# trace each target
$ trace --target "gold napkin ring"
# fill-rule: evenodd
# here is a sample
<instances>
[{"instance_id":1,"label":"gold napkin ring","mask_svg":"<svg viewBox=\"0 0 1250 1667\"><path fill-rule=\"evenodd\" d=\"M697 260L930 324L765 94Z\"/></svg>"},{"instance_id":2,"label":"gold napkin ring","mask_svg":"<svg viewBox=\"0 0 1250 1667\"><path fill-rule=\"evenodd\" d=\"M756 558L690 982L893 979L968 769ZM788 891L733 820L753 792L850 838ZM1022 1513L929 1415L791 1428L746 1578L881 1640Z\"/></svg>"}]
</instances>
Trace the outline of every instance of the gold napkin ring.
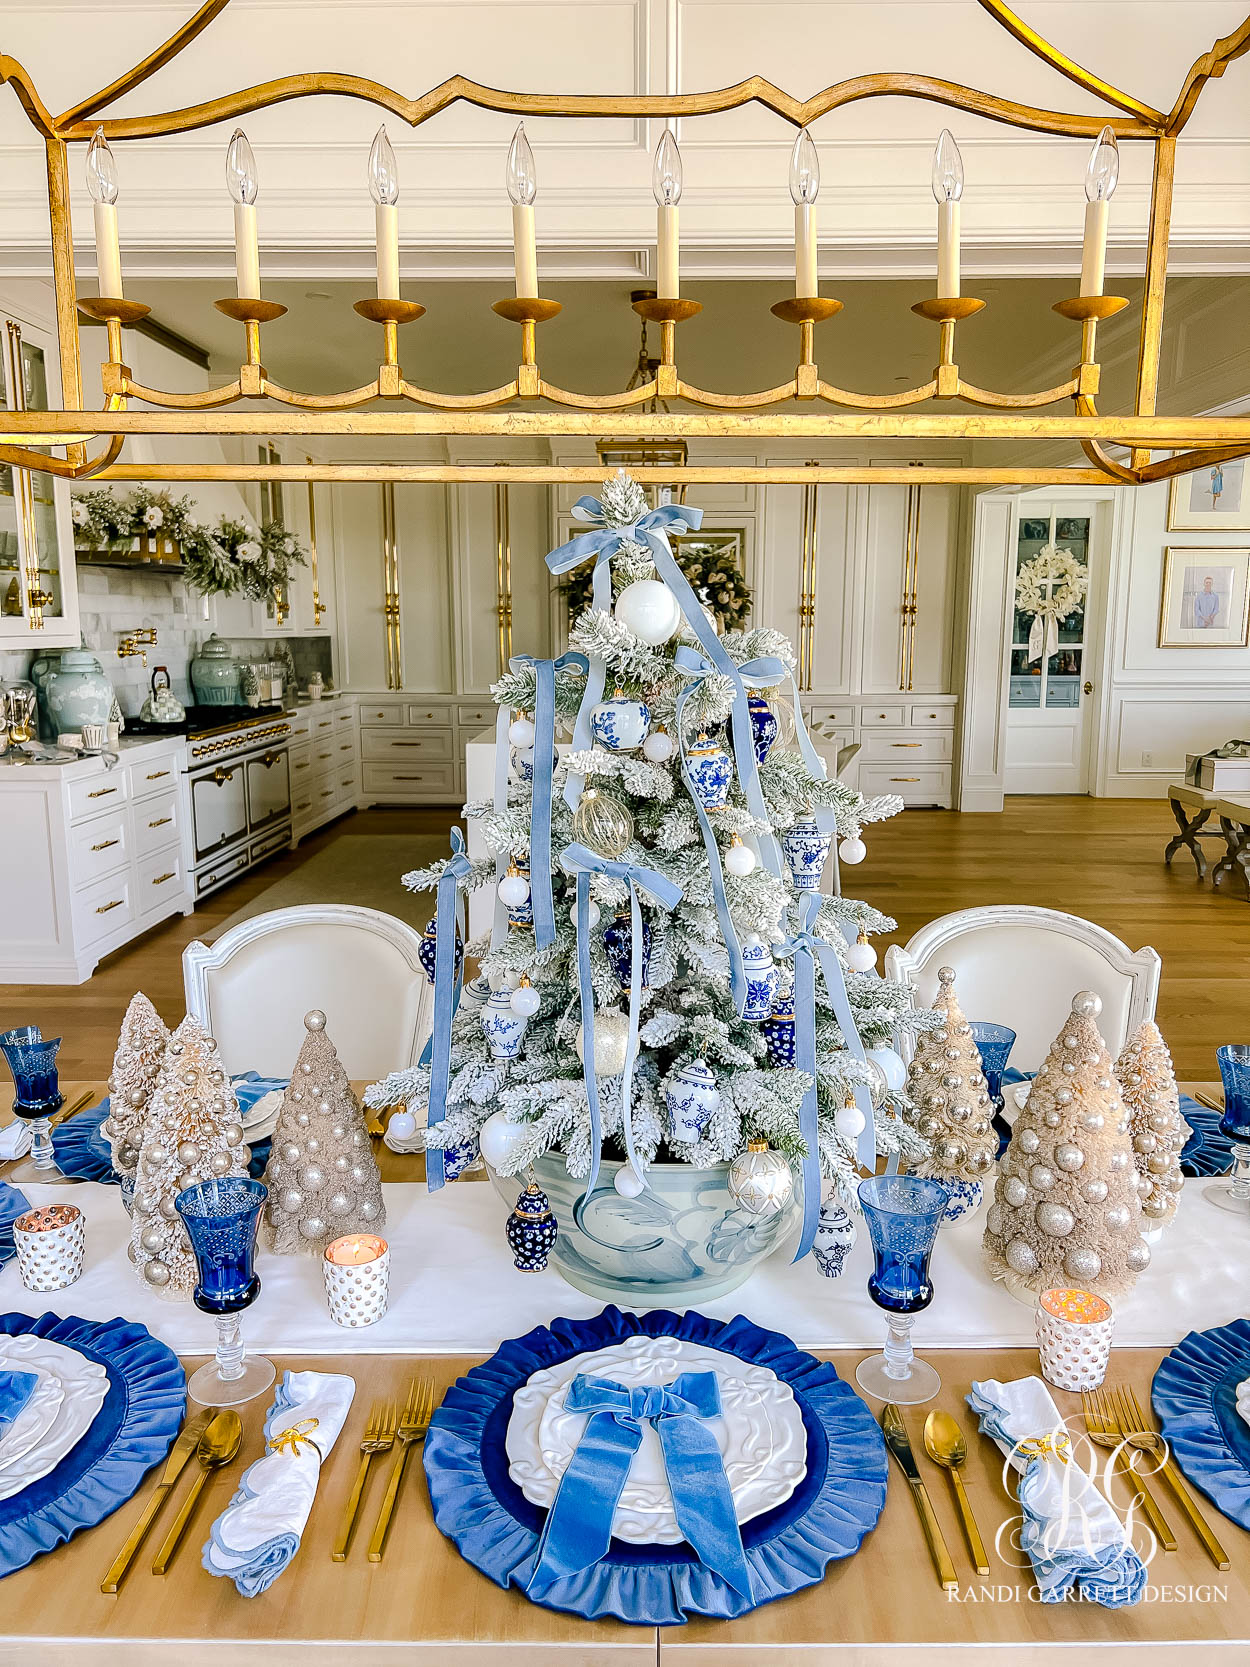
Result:
<instances>
[{"instance_id":1,"label":"gold napkin ring","mask_svg":"<svg viewBox=\"0 0 1250 1667\"><path fill-rule=\"evenodd\" d=\"M1055 1434L1028 1438L1016 1444L1016 1451L1029 1461L1049 1456L1057 1457L1063 1463L1071 1463L1071 1443L1066 1431L1060 1431Z\"/></svg>"},{"instance_id":2,"label":"gold napkin ring","mask_svg":"<svg viewBox=\"0 0 1250 1667\"><path fill-rule=\"evenodd\" d=\"M318 1427L319 1421L316 1417L310 1417L293 1423L267 1442L267 1452L285 1452L297 1457L302 1442L321 1455L316 1443L311 1440L311 1432Z\"/></svg>"}]
</instances>

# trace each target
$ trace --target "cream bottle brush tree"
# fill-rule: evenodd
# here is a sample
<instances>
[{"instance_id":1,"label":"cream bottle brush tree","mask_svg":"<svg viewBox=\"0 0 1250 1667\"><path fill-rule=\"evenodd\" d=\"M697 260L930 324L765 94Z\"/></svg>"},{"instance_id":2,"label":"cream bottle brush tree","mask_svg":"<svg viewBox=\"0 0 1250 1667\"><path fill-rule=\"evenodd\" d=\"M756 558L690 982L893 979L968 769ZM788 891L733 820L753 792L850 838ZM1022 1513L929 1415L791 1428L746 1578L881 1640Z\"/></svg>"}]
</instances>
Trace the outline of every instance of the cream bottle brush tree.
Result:
<instances>
[{"instance_id":1,"label":"cream bottle brush tree","mask_svg":"<svg viewBox=\"0 0 1250 1667\"><path fill-rule=\"evenodd\" d=\"M140 1145L133 1202L131 1253L139 1278L165 1298L189 1300L197 1280L195 1256L174 1202L178 1193L210 1177L245 1177L250 1160L235 1096L217 1054L217 1044L194 1018L187 1016L168 1042Z\"/></svg>"},{"instance_id":2,"label":"cream bottle brush tree","mask_svg":"<svg viewBox=\"0 0 1250 1667\"><path fill-rule=\"evenodd\" d=\"M991 1126L991 1111L980 1056L955 992L955 971L943 966L938 972L939 990L934 1005L941 1027L920 1035L908 1073L908 1097L915 1110L911 1117L918 1132L930 1145L930 1156L916 1167L919 1174L979 1183L992 1171L998 1140Z\"/></svg>"},{"instance_id":3,"label":"cream bottle brush tree","mask_svg":"<svg viewBox=\"0 0 1250 1667\"><path fill-rule=\"evenodd\" d=\"M109 1142L113 1168L122 1177L134 1177L142 1137L170 1034L150 1000L140 991L131 1000L123 1019L108 1085L111 1108L101 1130Z\"/></svg>"},{"instance_id":4,"label":"cream bottle brush tree","mask_svg":"<svg viewBox=\"0 0 1250 1667\"><path fill-rule=\"evenodd\" d=\"M1114 1067L1128 1112L1137 1184L1147 1231L1165 1226L1174 1219L1182 1191L1181 1153L1192 1132L1180 1111L1179 1095L1168 1048L1153 1020L1145 1020L1128 1040Z\"/></svg>"},{"instance_id":5,"label":"cream bottle brush tree","mask_svg":"<svg viewBox=\"0 0 1250 1667\"><path fill-rule=\"evenodd\" d=\"M1095 1022L1102 1005L1096 994L1083 990L1074 998L1072 1011L1032 1084L1027 1103L1017 1117L1008 1147L1001 1160L992 1203L987 1213L983 1245L990 1270L1021 1298L1053 1285L1076 1285L1109 1298L1124 1294L1150 1262L1129 1134L1129 1115L1116 1081L1111 1059Z\"/></svg>"}]
</instances>

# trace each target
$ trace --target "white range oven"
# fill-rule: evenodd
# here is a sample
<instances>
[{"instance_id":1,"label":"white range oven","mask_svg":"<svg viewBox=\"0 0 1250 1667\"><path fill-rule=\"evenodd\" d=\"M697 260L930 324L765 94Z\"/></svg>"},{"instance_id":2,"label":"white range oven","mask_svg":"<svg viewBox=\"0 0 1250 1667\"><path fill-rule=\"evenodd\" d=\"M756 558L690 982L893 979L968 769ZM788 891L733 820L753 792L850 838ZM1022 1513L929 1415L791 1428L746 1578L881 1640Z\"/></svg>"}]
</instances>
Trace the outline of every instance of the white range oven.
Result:
<instances>
[{"instance_id":1,"label":"white range oven","mask_svg":"<svg viewBox=\"0 0 1250 1667\"><path fill-rule=\"evenodd\" d=\"M191 807L193 883L196 897L204 897L290 843L291 806L288 751L291 725L285 712L258 713L248 709L200 707L188 711L187 772Z\"/></svg>"}]
</instances>

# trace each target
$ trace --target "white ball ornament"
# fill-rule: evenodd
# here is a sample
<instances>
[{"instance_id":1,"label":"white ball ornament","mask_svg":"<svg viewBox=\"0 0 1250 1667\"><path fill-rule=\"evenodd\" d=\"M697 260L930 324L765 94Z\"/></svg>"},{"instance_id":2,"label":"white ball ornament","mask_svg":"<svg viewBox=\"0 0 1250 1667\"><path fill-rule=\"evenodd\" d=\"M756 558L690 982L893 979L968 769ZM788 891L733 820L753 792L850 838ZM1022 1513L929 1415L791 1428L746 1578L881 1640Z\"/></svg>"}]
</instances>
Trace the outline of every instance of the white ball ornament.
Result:
<instances>
[{"instance_id":1,"label":"white ball ornament","mask_svg":"<svg viewBox=\"0 0 1250 1667\"><path fill-rule=\"evenodd\" d=\"M508 730L508 738L510 743L514 748L527 749L534 745L536 737L535 725L529 718L522 715L512 721Z\"/></svg>"},{"instance_id":2,"label":"white ball ornament","mask_svg":"<svg viewBox=\"0 0 1250 1667\"><path fill-rule=\"evenodd\" d=\"M642 745L643 756L649 761L655 763L663 763L672 758L675 750L675 744L671 735L665 729L654 729L649 732Z\"/></svg>"},{"instance_id":3,"label":"white ball ornament","mask_svg":"<svg viewBox=\"0 0 1250 1667\"><path fill-rule=\"evenodd\" d=\"M877 952L863 935L855 943L849 946L847 954L847 963L851 970L862 973L870 972L876 966Z\"/></svg>"},{"instance_id":4,"label":"white ball ornament","mask_svg":"<svg viewBox=\"0 0 1250 1667\"><path fill-rule=\"evenodd\" d=\"M752 873L757 866L757 857L751 848L736 838L724 857L724 867L730 874L740 877L744 877Z\"/></svg>"},{"instance_id":5,"label":"white ball ornament","mask_svg":"<svg viewBox=\"0 0 1250 1667\"><path fill-rule=\"evenodd\" d=\"M619 1195L628 1199L637 1198L646 1188L646 1181L637 1175L635 1171L628 1165L623 1165L614 1178L614 1186Z\"/></svg>"},{"instance_id":6,"label":"white ball ornament","mask_svg":"<svg viewBox=\"0 0 1250 1667\"><path fill-rule=\"evenodd\" d=\"M889 1089L893 1092L901 1091L906 1082L907 1069L900 1055L891 1047L884 1046L867 1049L867 1058L875 1064L882 1071Z\"/></svg>"},{"instance_id":7,"label":"white ball ornament","mask_svg":"<svg viewBox=\"0 0 1250 1667\"><path fill-rule=\"evenodd\" d=\"M537 1014L541 1006L541 998L539 992L527 982L523 982L512 994L510 1004L513 1012L527 1018L532 1018Z\"/></svg>"},{"instance_id":8,"label":"white ball ornament","mask_svg":"<svg viewBox=\"0 0 1250 1667\"><path fill-rule=\"evenodd\" d=\"M530 899L530 883L524 876L518 873L509 873L499 882L498 893L501 901L511 908L518 908Z\"/></svg>"},{"instance_id":9,"label":"white ball ornament","mask_svg":"<svg viewBox=\"0 0 1250 1667\"><path fill-rule=\"evenodd\" d=\"M835 1125L839 1134L848 1140L856 1140L866 1127L866 1119L859 1107L852 1102L841 1107L835 1115Z\"/></svg>"},{"instance_id":10,"label":"white ball ornament","mask_svg":"<svg viewBox=\"0 0 1250 1667\"><path fill-rule=\"evenodd\" d=\"M479 1132L479 1145L482 1156L486 1163L496 1170L508 1168L519 1143L526 1135L528 1126L524 1123L515 1121L504 1111L494 1112L483 1124Z\"/></svg>"},{"instance_id":11,"label":"white ball ornament","mask_svg":"<svg viewBox=\"0 0 1250 1667\"><path fill-rule=\"evenodd\" d=\"M668 641L679 627L682 617L680 604L672 591L660 580L638 580L625 587L617 598L614 609L616 618L646 644L656 646Z\"/></svg>"},{"instance_id":12,"label":"white ball ornament","mask_svg":"<svg viewBox=\"0 0 1250 1667\"><path fill-rule=\"evenodd\" d=\"M849 865L857 865L865 860L867 853L867 849L863 840L855 836L849 836L840 842L838 849L840 860Z\"/></svg>"},{"instance_id":13,"label":"white ball ornament","mask_svg":"<svg viewBox=\"0 0 1250 1667\"><path fill-rule=\"evenodd\" d=\"M387 1132L397 1140L405 1142L411 1140L417 1131L417 1119L411 1111L405 1110L393 1114L387 1122Z\"/></svg>"},{"instance_id":14,"label":"white ball ornament","mask_svg":"<svg viewBox=\"0 0 1250 1667\"><path fill-rule=\"evenodd\" d=\"M600 921L600 909L592 898L588 902L587 918L589 927L593 929ZM569 909L569 917L572 923L576 926L577 916L577 910L576 901Z\"/></svg>"}]
</instances>

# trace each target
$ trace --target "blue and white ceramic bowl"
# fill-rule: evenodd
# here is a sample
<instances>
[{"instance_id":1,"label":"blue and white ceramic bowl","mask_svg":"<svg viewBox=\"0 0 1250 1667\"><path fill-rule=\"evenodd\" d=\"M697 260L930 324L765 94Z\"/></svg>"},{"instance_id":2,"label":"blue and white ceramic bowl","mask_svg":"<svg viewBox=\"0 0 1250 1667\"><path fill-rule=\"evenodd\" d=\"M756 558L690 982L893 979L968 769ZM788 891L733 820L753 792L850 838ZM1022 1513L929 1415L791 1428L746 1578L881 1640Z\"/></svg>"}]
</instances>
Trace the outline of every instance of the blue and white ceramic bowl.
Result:
<instances>
[{"instance_id":1,"label":"blue and white ceramic bowl","mask_svg":"<svg viewBox=\"0 0 1250 1667\"><path fill-rule=\"evenodd\" d=\"M668 1138L678 1144L692 1144L704 1136L720 1103L720 1096L713 1073L700 1059L686 1065L671 1078L665 1094L666 1104L673 1123Z\"/></svg>"},{"instance_id":2,"label":"blue and white ceramic bowl","mask_svg":"<svg viewBox=\"0 0 1250 1667\"><path fill-rule=\"evenodd\" d=\"M950 1226L976 1211L980 1206L983 1195L983 1184L979 1181L974 1181L944 1175L937 1177L948 1192L949 1200L940 1222L939 1227Z\"/></svg>"},{"instance_id":3,"label":"blue and white ceramic bowl","mask_svg":"<svg viewBox=\"0 0 1250 1667\"><path fill-rule=\"evenodd\" d=\"M716 809L726 804L733 775L732 763L724 748L705 734L700 734L695 745L686 753L686 770L694 790L705 809Z\"/></svg>"},{"instance_id":4,"label":"blue and white ceramic bowl","mask_svg":"<svg viewBox=\"0 0 1250 1667\"><path fill-rule=\"evenodd\" d=\"M644 702L627 698L618 691L611 699L601 702L592 709L591 724L596 739L607 749L616 752L634 751L642 745L650 725L650 709Z\"/></svg>"},{"instance_id":5,"label":"blue and white ceramic bowl","mask_svg":"<svg viewBox=\"0 0 1250 1667\"><path fill-rule=\"evenodd\" d=\"M813 817L800 818L782 837L781 844L796 892L814 892L819 890L824 866L828 853L831 836L820 831Z\"/></svg>"}]
</instances>

